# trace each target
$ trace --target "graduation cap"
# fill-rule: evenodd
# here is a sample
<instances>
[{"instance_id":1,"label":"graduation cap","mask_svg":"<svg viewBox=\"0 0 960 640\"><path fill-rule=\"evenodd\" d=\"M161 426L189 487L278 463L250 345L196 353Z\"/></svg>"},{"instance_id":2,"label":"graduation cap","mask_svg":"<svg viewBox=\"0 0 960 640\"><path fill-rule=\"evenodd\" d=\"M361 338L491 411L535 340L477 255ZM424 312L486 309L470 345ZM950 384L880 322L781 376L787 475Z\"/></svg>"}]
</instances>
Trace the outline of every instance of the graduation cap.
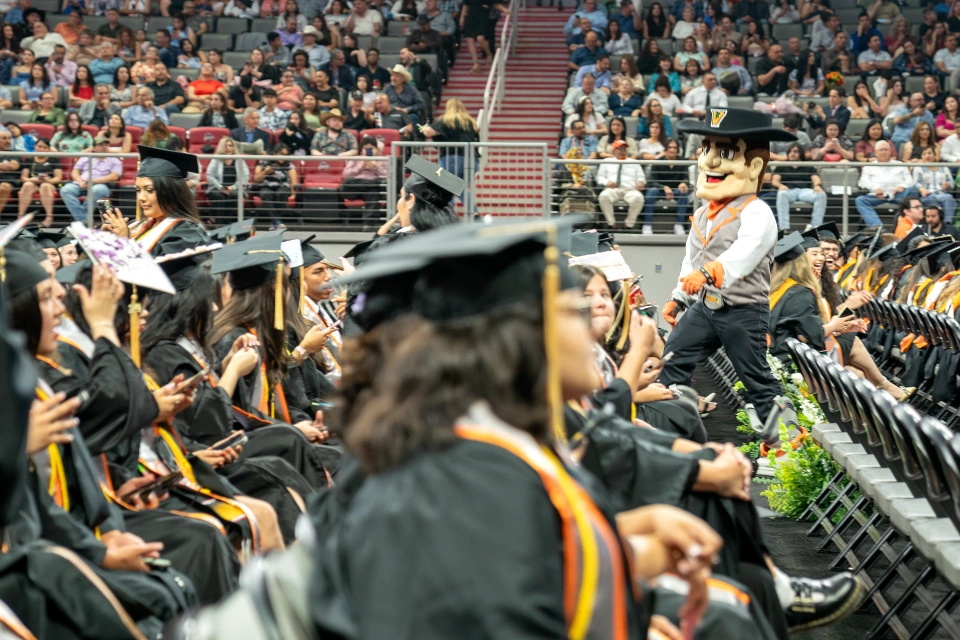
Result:
<instances>
[{"instance_id":1,"label":"graduation cap","mask_svg":"<svg viewBox=\"0 0 960 640\"><path fill-rule=\"evenodd\" d=\"M927 265L931 274L936 274L943 267L951 264L951 257L949 252L960 247L960 244L950 242L941 244L925 254L923 259L927 260Z\"/></svg>"},{"instance_id":2,"label":"graduation cap","mask_svg":"<svg viewBox=\"0 0 960 640\"><path fill-rule=\"evenodd\" d=\"M599 245L600 235L596 232L576 231L569 235L565 244L560 246L561 252L574 257L585 256L595 254L600 252Z\"/></svg>"},{"instance_id":3,"label":"graduation cap","mask_svg":"<svg viewBox=\"0 0 960 640\"><path fill-rule=\"evenodd\" d=\"M352 258L356 260L366 253L369 248L373 244L374 240L369 240L357 244L342 256L344 258Z\"/></svg>"},{"instance_id":4,"label":"graduation cap","mask_svg":"<svg viewBox=\"0 0 960 640\"><path fill-rule=\"evenodd\" d=\"M789 262L804 255L806 247L803 245L810 240L798 232L793 232L788 235L780 239L776 244L774 250L774 257L776 263L783 264Z\"/></svg>"},{"instance_id":5,"label":"graduation cap","mask_svg":"<svg viewBox=\"0 0 960 640\"><path fill-rule=\"evenodd\" d=\"M174 151L143 145L139 145L140 165L136 176L149 178L160 177L165 177L185 179L189 173L199 173L199 165L197 156L193 154Z\"/></svg>"},{"instance_id":6,"label":"graduation cap","mask_svg":"<svg viewBox=\"0 0 960 640\"><path fill-rule=\"evenodd\" d=\"M813 248L819 248L820 244L820 237L816 228L810 228L800 233L804 237L803 244L804 249Z\"/></svg>"},{"instance_id":7,"label":"graduation cap","mask_svg":"<svg viewBox=\"0 0 960 640\"><path fill-rule=\"evenodd\" d=\"M69 266L57 270L55 276L57 281L66 287L68 287L76 282L77 277L81 270L87 266L93 264L88 260L81 260Z\"/></svg>"},{"instance_id":8,"label":"graduation cap","mask_svg":"<svg viewBox=\"0 0 960 640\"><path fill-rule=\"evenodd\" d=\"M254 229L255 219L249 219L235 222L211 231L209 235L215 240L228 244L235 242L246 240L256 234Z\"/></svg>"},{"instance_id":9,"label":"graduation cap","mask_svg":"<svg viewBox=\"0 0 960 640\"><path fill-rule=\"evenodd\" d=\"M211 274L229 273L229 283L234 290L243 290L261 286L271 278L275 277L275 305L274 328L278 330L284 330L283 309L283 268L286 257L282 249L282 238L278 236L267 236L259 235L247 240L227 245L215 253L211 269Z\"/></svg>"},{"instance_id":10,"label":"graduation cap","mask_svg":"<svg viewBox=\"0 0 960 640\"><path fill-rule=\"evenodd\" d=\"M867 259L870 260L879 258L881 261L885 261L895 257L899 257L900 254L897 248L899 243L894 242L875 249L872 254L869 255Z\"/></svg>"},{"instance_id":11,"label":"graduation cap","mask_svg":"<svg viewBox=\"0 0 960 640\"><path fill-rule=\"evenodd\" d=\"M465 187L466 181L436 164L429 161L417 154L413 154L404 166L413 173L404 184L404 188L408 194L412 194L437 207L445 207L454 196L459 196Z\"/></svg>"},{"instance_id":12,"label":"graduation cap","mask_svg":"<svg viewBox=\"0 0 960 640\"><path fill-rule=\"evenodd\" d=\"M952 239L947 239L931 242L923 246L918 246L908 250L904 250L901 254L901 257L913 262L923 257L929 253L945 245L952 244L953 240ZM903 243L898 243L898 246L903 246Z\"/></svg>"},{"instance_id":13,"label":"graduation cap","mask_svg":"<svg viewBox=\"0 0 960 640\"><path fill-rule=\"evenodd\" d=\"M821 240L831 240L843 245L838 227L835 222L828 222L830 223L823 224L815 228Z\"/></svg>"},{"instance_id":14,"label":"graduation cap","mask_svg":"<svg viewBox=\"0 0 960 640\"><path fill-rule=\"evenodd\" d=\"M159 264L170 280L176 291L184 291L194 283L213 256L213 252L223 247L221 243L198 247L174 254L169 254L154 260Z\"/></svg>"},{"instance_id":15,"label":"graduation cap","mask_svg":"<svg viewBox=\"0 0 960 640\"><path fill-rule=\"evenodd\" d=\"M36 258L28 253L14 250L4 251L6 278L5 283L8 296L13 297L25 291L50 278L46 270L42 268Z\"/></svg>"}]
</instances>

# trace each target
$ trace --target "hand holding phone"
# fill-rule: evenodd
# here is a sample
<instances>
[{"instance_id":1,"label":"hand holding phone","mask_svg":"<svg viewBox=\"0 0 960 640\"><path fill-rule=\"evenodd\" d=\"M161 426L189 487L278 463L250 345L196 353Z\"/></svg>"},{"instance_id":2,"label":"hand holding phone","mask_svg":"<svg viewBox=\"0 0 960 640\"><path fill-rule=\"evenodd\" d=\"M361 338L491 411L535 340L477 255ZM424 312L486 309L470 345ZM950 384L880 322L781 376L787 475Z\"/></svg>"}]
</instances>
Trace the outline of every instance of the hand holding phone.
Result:
<instances>
[{"instance_id":1,"label":"hand holding phone","mask_svg":"<svg viewBox=\"0 0 960 640\"><path fill-rule=\"evenodd\" d=\"M175 392L176 393L184 393L199 385L210 373L211 369L208 367L198 373L185 380L179 384Z\"/></svg>"},{"instance_id":2,"label":"hand holding phone","mask_svg":"<svg viewBox=\"0 0 960 640\"><path fill-rule=\"evenodd\" d=\"M176 471L155 481L119 496L122 501L131 502L134 497L144 500L152 493L161 496L167 493L173 488L178 485L183 478L182 472Z\"/></svg>"}]
</instances>

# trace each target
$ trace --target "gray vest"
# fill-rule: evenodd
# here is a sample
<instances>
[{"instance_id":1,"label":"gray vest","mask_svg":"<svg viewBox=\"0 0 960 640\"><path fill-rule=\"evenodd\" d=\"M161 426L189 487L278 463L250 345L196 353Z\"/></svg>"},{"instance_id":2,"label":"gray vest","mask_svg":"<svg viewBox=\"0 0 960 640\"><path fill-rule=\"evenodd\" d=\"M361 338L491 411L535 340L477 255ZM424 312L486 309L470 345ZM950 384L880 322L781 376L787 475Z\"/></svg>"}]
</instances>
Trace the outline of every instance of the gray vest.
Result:
<instances>
[{"instance_id":1,"label":"gray vest","mask_svg":"<svg viewBox=\"0 0 960 640\"><path fill-rule=\"evenodd\" d=\"M690 259L694 270L700 269L707 263L715 260L737 240L741 224L740 210L756 196L750 195L736 197L718 213L713 222L711 233L707 235L707 207L702 207L694 214L691 234L692 252ZM771 268L773 261L773 246L760 262L753 272L732 283L726 282L721 292L726 305L763 304L769 304L769 291Z\"/></svg>"}]
</instances>

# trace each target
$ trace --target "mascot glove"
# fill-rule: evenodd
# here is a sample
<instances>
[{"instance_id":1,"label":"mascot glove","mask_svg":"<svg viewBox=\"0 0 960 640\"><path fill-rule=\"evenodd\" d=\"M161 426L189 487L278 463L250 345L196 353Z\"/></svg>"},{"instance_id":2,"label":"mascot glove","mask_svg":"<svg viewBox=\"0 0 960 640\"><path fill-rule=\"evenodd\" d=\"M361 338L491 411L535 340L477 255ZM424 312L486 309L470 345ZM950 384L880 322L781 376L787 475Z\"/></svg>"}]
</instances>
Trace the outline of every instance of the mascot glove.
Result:
<instances>
[{"instance_id":1,"label":"mascot glove","mask_svg":"<svg viewBox=\"0 0 960 640\"><path fill-rule=\"evenodd\" d=\"M677 314L683 310L682 306L675 300L671 300L666 303L662 309L662 315L664 319L671 327L675 327L677 323Z\"/></svg>"},{"instance_id":2,"label":"mascot glove","mask_svg":"<svg viewBox=\"0 0 960 640\"><path fill-rule=\"evenodd\" d=\"M724 274L724 270L722 264L716 261L710 261L700 270L694 271L686 275L681 282L681 286L684 292L689 295L694 295L698 293L703 285L707 283L707 277L704 273L705 270L713 281L711 285L719 289L722 285Z\"/></svg>"}]
</instances>

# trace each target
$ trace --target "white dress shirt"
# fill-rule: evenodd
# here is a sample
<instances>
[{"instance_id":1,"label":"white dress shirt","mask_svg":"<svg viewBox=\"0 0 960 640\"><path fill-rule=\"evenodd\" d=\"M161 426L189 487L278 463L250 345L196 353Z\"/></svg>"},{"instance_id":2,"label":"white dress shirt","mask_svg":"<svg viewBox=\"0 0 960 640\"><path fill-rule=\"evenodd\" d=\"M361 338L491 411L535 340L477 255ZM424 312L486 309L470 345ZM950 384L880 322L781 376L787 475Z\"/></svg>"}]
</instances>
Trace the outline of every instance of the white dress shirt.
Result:
<instances>
[{"instance_id":1,"label":"white dress shirt","mask_svg":"<svg viewBox=\"0 0 960 640\"><path fill-rule=\"evenodd\" d=\"M706 112L707 106L707 96L709 95L711 107L728 107L728 102L726 94L718 87L709 92L702 85L693 89L687 93L683 100L681 108L677 110L677 113L690 114L695 111L701 111Z\"/></svg>"},{"instance_id":2,"label":"white dress shirt","mask_svg":"<svg viewBox=\"0 0 960 640\"><path fill-rule=\"evenodd\" d=\"M955 133L944 139L941 145L941 160L947 162L955 162L960 161L960 137Z\"/></svg>"},{"instance_id":3,"label":"white dress shirt","mask_svg":"<svg viewBox=\"0 0 960 640\"><path fill-rule=\"evenodd\" d=\"M603 188L607 188L609 182L613 182L617 183L618 188L636 190L638 182L645 184L645 175L641 165L635 162L621 161L615 158L608 158L603 161L599 168L596 179L597 185ZM618 168L620 173L619 180L617 180Z\"/></svg>"},{"instance_id":4,"label":"white dress shirt","mask_svg":"<svg viewBox=\"0 0 960 640\"><path fill-rule=\"evenodd\" d=\"M901 187L908 188L914 186L914 179L909 168L899 161L891 160L891 161L863 167L858 186L872 194L879 188L887 199L891 198L896 188Z\"/></svg>"}]
</instances>

